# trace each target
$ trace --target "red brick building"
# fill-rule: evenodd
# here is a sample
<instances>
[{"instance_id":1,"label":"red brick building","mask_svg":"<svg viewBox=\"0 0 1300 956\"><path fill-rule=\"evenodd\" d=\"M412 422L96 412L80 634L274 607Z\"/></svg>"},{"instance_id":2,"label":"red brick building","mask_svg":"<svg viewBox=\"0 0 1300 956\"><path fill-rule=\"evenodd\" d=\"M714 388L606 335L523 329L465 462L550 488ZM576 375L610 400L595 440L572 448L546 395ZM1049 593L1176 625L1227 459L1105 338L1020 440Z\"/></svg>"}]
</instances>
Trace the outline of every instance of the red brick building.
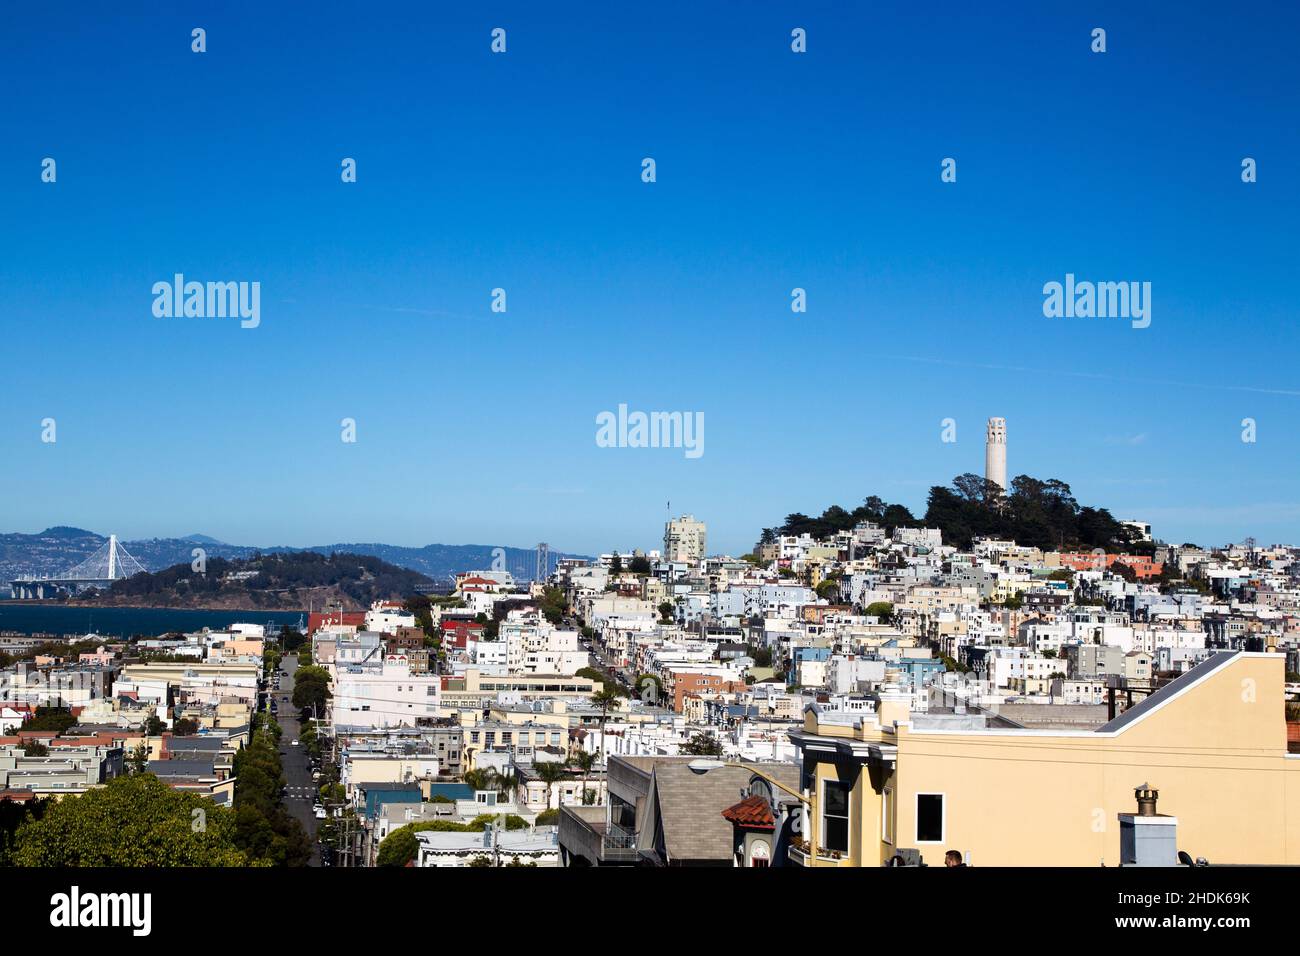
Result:
<instances>
[{"instance_id":1,"label":"red brick building","mask_svg":"<svg viewBox=\"0 0 1300 956\"><path fill-rule=\"evenodd\" d=\"M674 672L674 712L682 713L684 697L691 694L710 695L741 692L747 688L743 681L729 680L717 675L685 672Z\"/></svg>"}]
</instances>

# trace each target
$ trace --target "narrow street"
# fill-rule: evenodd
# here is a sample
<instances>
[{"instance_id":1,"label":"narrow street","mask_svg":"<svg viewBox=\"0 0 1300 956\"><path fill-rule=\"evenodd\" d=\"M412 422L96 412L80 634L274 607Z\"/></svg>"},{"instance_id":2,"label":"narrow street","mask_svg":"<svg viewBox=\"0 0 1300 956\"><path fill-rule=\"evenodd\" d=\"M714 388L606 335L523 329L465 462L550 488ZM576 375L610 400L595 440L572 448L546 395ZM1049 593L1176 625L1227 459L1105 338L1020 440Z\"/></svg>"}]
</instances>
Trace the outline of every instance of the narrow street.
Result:
<instances>
[{"instance_id":1,"label":"narrow street","mask_svg":"<svg viewBox=\"0 0 1300 956\"><path fill-rule=\"evenodd\" d=\"M321 866L321 860L316 835L318 822L313 812L318 790L311 776L312 769L307 755L302 746L293 746L293 740L300 740L304 725L297 719L297 710L292 706L293 675L298 666L297 654L291 654L284 657L282 665L288 673L282 676L280 690L270 692L279 709L278 718L283 731L280 742L280 754L286 779L285 808L302 824L312 843L312 854L309 866Z\"/></svg>"}]
</instances>

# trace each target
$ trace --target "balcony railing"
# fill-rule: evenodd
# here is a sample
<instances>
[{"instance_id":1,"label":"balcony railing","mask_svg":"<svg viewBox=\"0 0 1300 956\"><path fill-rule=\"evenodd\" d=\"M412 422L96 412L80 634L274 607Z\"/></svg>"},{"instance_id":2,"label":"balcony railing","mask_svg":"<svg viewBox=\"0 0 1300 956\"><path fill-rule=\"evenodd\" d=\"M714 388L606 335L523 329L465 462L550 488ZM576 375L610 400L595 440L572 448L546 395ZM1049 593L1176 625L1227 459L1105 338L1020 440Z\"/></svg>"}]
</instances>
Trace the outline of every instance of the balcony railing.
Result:
<instances>
[{"instance_id":1,"label":"balcony railing","mask_svg":"<svg viewBox=\"0 0 1300 956\"><path fill-rule=\"evenodd\" d=\"M602 845L602 858L607 861L628 861L633 860L637 857L636 834L615 825L610 825L603 836Z\"/></svg>"}]
</instances>

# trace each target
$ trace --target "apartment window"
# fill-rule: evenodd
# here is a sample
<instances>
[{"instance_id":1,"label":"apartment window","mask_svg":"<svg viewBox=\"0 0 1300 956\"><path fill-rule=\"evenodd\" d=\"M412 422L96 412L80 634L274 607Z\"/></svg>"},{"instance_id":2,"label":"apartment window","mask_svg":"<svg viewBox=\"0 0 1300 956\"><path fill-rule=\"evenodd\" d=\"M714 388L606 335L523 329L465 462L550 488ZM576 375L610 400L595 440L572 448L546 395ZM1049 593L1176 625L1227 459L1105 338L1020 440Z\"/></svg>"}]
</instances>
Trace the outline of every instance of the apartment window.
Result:
<instances>
[{"instance_id":1,"label":"apartment window","mask_svg":"<svg viewBox=\"0 0 1300 956\"><path fill-rule=\"evenodd\" d=\"M881 835L883 841L892 845L894 841L894 825L893 821L894 815L894 793L892 789L887 788L882 791L882 826Z\"/></svg>"},{"instance_id":2,"label":"apartment window","mask_svg":"<svg viewBox=\"0 0 1300 956\"><path fill-rule=\"evenodd\" d=\"M849 846L849 787L845 784L833 781L825 781L823 785L822 802L822 833L820 843L825 849L848 852Z\"/></svg>"},{"instance_id":3,"label":"apartment window","mask_svg":"<svg viewBox=\"0 0 1300 956\"><path fill-rule=\"evenodd\" d=\"M944 795L935 793L922 793L917 795L916 826L916 843L940 843L944 842L945 814Z\"/></svg>"}]
</instances>

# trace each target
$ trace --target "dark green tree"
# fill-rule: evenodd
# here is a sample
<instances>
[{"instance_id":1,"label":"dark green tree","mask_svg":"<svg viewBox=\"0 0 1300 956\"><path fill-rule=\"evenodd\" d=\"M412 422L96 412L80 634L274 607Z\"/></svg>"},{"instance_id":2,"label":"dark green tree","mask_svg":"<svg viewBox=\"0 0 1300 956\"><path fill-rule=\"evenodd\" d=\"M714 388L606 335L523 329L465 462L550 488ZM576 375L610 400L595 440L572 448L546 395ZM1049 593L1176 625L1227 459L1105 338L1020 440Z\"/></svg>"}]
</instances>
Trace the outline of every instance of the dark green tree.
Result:
<instances>
[{"instance_id":1,"label":"dark green tree","mask_svg":"<svg viewBox=\"0 0 1300 956\"><path fill-rule=\"evenodd\" d=\"M151 774L122 776L79 796L69 796L46 809L39 819L29 819L17 828L13 861L16 866L61 867L114 867L249 866L267 862L245 853L235 842L234 813L199 795L173 790Z\"/></svg>"},{"instance_id":2,"label":"dark green tree","mask_svg":"<svg viewBox=\"0 0 1300 956\"><path fill-rule=\"evenodd\" d=\"M409 827L404 826L393 831L381 842L376 863L381 867L404 867L418 856L419 842L415 832Z\"/></svg>"},{"instance_id":3,"label":"dark green tree","mask_svg":"<svg viewBox=\"0 0 1300 956\"><path fill-rule=\"evenodd\" d=\"M680 750L684 754L698 756L721 756L723 752L722 744L713 733L703 732L696 732Z\"/></svg>"}]
</instances>

